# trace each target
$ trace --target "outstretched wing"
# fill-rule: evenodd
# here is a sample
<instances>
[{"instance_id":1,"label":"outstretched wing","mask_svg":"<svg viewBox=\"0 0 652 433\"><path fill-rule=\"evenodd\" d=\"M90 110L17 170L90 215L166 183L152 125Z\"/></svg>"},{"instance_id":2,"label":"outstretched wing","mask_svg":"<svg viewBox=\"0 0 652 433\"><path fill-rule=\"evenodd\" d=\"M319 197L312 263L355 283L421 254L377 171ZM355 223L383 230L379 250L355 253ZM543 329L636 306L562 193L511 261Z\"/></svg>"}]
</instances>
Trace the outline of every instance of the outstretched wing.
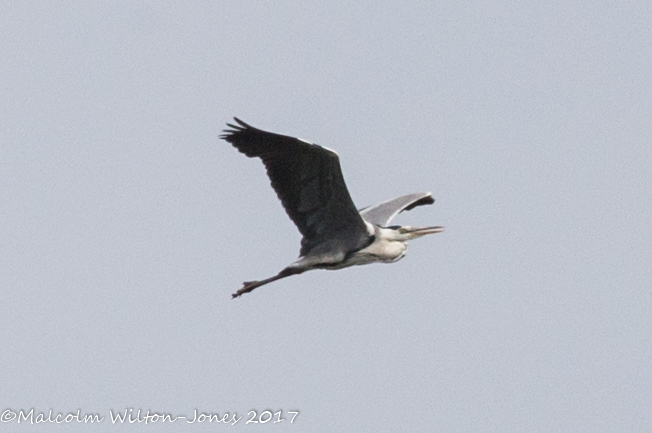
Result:
<instances>
[{"instance_id":1,"label":"outstretched wing","mask_svg":"<svg viewBox=\"0 0 652 433\"><path fill-rule=\"evenodd\" d=\"M361 248L367 243L369 237L365 223L356 209L344 181L337 153L323 147L296 138L268 132L253 127L234 117L236 124L228 124L229 128L221 137L247 156L260 158L265 166L272 185L289 216L298 228L303 237L300 254L304 256L317 246L327 241L333 247L340 249L344 252Z\"/></svg>"},{"instance_id":2,"label":"outstretched wing","mask_svg":"<svg viewBox=\"0 0 652 433\"><path fill-rule=\"evenodd\" d=\"M372 206L360 210L361 217L366 221L385 228L397 214L403 211L410 210L417 206L433 204L434 200L429 192L411 194L400 197Z\"/></svg>"}]
</instances>

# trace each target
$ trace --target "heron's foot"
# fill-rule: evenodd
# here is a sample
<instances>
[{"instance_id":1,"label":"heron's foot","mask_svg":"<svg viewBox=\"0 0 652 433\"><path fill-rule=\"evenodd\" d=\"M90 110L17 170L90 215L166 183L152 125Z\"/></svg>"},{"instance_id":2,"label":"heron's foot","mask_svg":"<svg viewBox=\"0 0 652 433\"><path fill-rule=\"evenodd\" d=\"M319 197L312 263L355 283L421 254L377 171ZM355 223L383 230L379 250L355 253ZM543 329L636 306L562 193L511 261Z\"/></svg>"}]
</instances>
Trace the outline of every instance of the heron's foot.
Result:
<instances>
[{"instance_id":1,"label":"heron's foot","mask_svg":"<svg viewBox=\"0 0 652 433\"><path fill-rule=\"evenodd\" d=\"M244 282L242 288L232 295L233 298L236 298L242 295L242 294L250 292L259 287L280 279L296 274L303 272L304 270L300 269L298 270L294 268L288 267L283 270L276 275L269 278L257 281Z\"/></svg>"},{"instance_id":2,"label":"heron's foot","mask_svg":"<svg viewBox=\"0 0 652 433\"><path fill-rule=\"evenodd\" d=\"M237 291L238 292L232 294L232 299L234 299L241 296L242 294L251 292L251 291L260 286L260 281L251 281L249 282L245 282L243 283L243 287Z\"/></svg>"}]
</instances>

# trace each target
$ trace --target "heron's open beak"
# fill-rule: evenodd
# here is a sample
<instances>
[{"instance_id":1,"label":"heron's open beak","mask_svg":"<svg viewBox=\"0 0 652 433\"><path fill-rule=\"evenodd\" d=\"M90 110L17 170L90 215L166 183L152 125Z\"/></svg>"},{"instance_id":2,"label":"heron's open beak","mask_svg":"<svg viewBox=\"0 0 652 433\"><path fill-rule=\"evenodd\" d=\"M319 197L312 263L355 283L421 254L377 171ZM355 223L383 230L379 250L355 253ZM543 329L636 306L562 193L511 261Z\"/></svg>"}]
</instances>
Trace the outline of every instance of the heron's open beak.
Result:
<instances>
[{"instance_id":1,"label":"heron's open beak","mask_svg":"<svg viewBox=\"0 0 652 433\"><path fill-rule=\"evenodd\" d=\"M409 232L409 234L415 237L420 236L431 234L439 233L443 232L445 228L441 226L434 226L430 227L424 227L420 228L416 227L411 229Z\"/></svg>"}]
</instances>

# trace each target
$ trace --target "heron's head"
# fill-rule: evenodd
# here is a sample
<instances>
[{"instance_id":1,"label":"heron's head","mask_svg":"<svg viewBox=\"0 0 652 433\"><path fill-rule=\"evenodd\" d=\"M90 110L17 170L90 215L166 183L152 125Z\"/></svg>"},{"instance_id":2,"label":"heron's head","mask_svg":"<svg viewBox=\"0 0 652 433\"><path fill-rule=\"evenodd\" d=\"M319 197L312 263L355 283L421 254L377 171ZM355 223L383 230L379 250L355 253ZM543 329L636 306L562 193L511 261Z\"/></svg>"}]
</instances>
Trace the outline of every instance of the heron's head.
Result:
<instances>
[{"instance_id":1,"label":"heron's head","mask_svg":"<svg viewBox=\"0 0 652 433\"><path fill-rule=\"evenodd\" d=\"M444 231L444 227L440 226L423 227L401 226L390 226L385 229L390 230L388 238L392 240L399 241L403 242L418 238L425 235L437 233L440 233Z\"/></svg>"}]
</instances>

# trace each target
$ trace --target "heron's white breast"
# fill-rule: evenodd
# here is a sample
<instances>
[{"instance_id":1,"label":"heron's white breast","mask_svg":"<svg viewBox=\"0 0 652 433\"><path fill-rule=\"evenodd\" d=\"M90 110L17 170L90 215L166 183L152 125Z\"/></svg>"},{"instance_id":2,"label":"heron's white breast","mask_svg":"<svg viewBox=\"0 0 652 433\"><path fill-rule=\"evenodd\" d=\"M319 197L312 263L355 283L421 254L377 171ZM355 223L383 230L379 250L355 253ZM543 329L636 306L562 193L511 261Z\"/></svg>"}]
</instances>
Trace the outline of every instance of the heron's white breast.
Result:
<instances>
[{"instance_id":1,"label":"heron's white breast","mask_svg":"<svg viewBox=\"0 0 652 433\"><path fill-rule=\"evenodd\" d=\"M358 252L360 255L369 256L373 258L370 262L374 261L385 262L394 262L403 258L407 250L407 246L405 243L398 241L391 241L384 239L379 239L377 238L375 242Z\"/></svg>"}]
</instances>

